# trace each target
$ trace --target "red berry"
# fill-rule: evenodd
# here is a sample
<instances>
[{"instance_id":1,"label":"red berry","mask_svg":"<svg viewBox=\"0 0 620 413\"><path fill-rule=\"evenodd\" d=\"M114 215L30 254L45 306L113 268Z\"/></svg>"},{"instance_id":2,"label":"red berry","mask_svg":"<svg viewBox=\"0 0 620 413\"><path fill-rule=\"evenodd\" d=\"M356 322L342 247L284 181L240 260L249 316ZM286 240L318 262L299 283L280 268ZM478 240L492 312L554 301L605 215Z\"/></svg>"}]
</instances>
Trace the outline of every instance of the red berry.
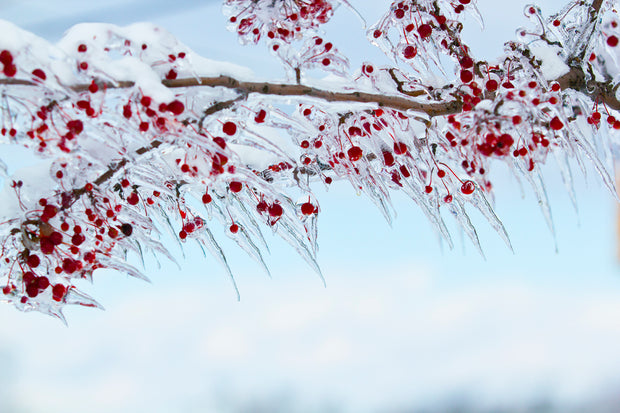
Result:
<instances>
[{"instance_id":1,"label":"red berry","mask_svg":"<svg viewBox=\"0 0 620 413\"><path fill-rule=\"evenodd\" d=\"M13 60L13 57L11 53L7 50L4 50L0 52L0 63L1 63L6 66L12 64Z\"/></svg>"},{"instance_id":2,"label":"red berry","mask_svg":"<svg viewBox=\"0 0 620 413\"><path fill-rule=\"evenodd\" d=\"M36 255L32 255L32 254L28 256L27 263L31 268L36 268L40 263L40 258Z\"/></svg>"},{"instance_id":3,"label":"red berry","mask_svg":"<svg viewBox=\"0 0 620 413\"><path fill-rule=\"evenodd\" d=\"M468 83L472 81L473 79L473 74L471 71L467 70L461 70L460 74L460 78L463 83Z\"/></svg>"},{"instance_id":4,"label":"red berry","mask_svg":"<svg viewBox=\"0 0 620 413\"><path fill-rule=\"evenodd\" d=\"M267 203L263 200L264 201L261 201L257 204L256 209L261 214L267 211L268 207Z\"/></svg>"},{"instance_id":5,"label":"red berry","mask_svg":"<svg viewBox=\"0 0 620 413\"><path fill-rule=\"evenodd\" d=\"M29 296L27 297L33 298L37 296L39 292L38 287L36 284L32 283L26 286L26 294Z\"/></svg>"},{"instance_id":6,"label":"red berry","mask_svg":"<svg viewBox=\"0 0 620 413\"><path fill-rule=\"evenodd\" d=\"M40 276L42 277L37 277L36 281L38 289L43 290L44 290L49 287L50 283L48 278L44 276Z\"/></svg>"},{"instance_id":7,"label":"red berry","mask_svg":"<svg viewBox=\"0 0 620 413\"><path fill-rule=\"evenodd\" d=\"M474 182L470 180L467 180L463 182L461 186L461 192L464 194L468 195L473 193L475 189L475 184Z\"/></svg>"},{"instance_id":8,"label":"red berry","mask_svg":"<svg viewBox=\"0 0 620 413\"><path fill-rule=\"evenodd\" d=\"M34 69L32 72L33 76L35 76L43 80L46 80L46 76L45 72L41 69Z\"/></svg>"},{"instance_id":9,"label":"red berry","mask_svg":"<svg viewBox=\"0 0 620 413\"><path fill-rule=\"evenodd\" d=\"M235 193L237 193L241 191L243 187L243 184L240 182L236 181L232 181L229 185L230 190Z\"/></svg>"},{"instance_id":10,"label":"red berry","mask_svg":"<svg viewBox=\"0 0 620 413\"><path fill-rule=\"evenodd\" d=\"M411 174L408 169L405 165L401 165L399 169L403 177L407 178L411 176Z\"/></svg>"},{"instance_id":11,"label":"red berry","mask_svg":"<svg viewBox=\"0 0 620 413\"><path fill-rule=\"evenodd\" d=\"M131 205L137 205L139 201L139 198L136 192L132 192L127 198L127 202Z\"/></svg>"},{"instance_id":12,"label":"red berry","mask_svg":"<svg viewBox=\"0 0 620 413\"><path fill-rule=\"evenodd\" d=\"M52 205L46 204L43 210L43 216L47 217L48 220L56 215L58 210L56 206Z\"/></svg>"},{"instance_id":13,"label":"red berry","mask_svg":"<svg viewBox=\"0 0 620 413\"><path fill-rule=\"evenodd\" d=\"M423 24L419 26L417 30L421 38L426 38L430 36L432 32L432 27L428 24Z\"/></svg>"},{"instance_id":14,"label":"red berry","mask_svg":"<svg viewBox=\"0 0 620 413\"><path fill-rule=\"evenodd\" d=\"M315 211L315 207L310 202L306 202L301 205L301 210L302 214L306 215L310 215L314 213Z\"/></svg>"},{"instance_id":15,"label":"red berry","mask_svg":"<svg viewBox=\"0 0 620 413\"><path fill-rule=\"evenodd\" d=\"M52 291L52 295L54 300L56 301L60 301L64 298L66 291L66 287L61 284L57 284L53 286Z\"/></svg>"},{"instance_id":16,"label":"red berry","mask_svg":"<svg viewBox=\"0 0 620 413\"><path fill-rule=\"evenodd\" d=\"M275 218L280 217L283 213L283 209L280 204L274 203L268 207L268 211L269 215Z\"/></svg>"},{"instance_id":17,"label":"red berry","mask_svg":"<svg viewBox=\"0 0 620 413\"><path fill-rule=\"evenodd\" d=\"M562 129L564 126L564 125L560 119L556 116L550 122L550 124L549 124L552 129L557 131L558 130Z\"/></svg>"},{"instance_id":18,"label":"red berry","mask_svg":"<svg viewBox=\"0 0 620 413\"><path fill-rule=\"evenodd\" d=\"M363 152L361 148L357 146L352 146L347 152L348 156L351 161L357 161L362 158Z\"/></svg>"},{"instance_id":19,"label":"red berry","mask_svg":"<svg viewBox=\"0 0 620 413\"><path fill-rule=\"evenodd\" d=\"M226 147L226 141L221 137L214 137L213 139L214 143L215 143L223 149L227 148Z\"/></svg>"},{"instance_id":20,"label":"red berry","mask_svg":"<svg viewBox=\"0 0 620 413\"><path fill-rule=\"evenodd\" d=\"M228 121L223 124L223 132L228 135L231 136L235 134L237 130L237 127L235 123L233 122Z\"/></svg>"},{"instance_id":21,"label":"red berry","mask_svg":"<svg viewBox=\"0 0 620 413\"><path fill-rule=\"evenodd\" d=\"M255 117L254 120L258 123L263 123L265 120L266 115L266 111L262 109L261 109Z\"/></svg>"},{"instance_id":22,"label":"red berry","mask_svg":"<svg viewBox=\"0 0 620 413\"><path fill-rule=\"evenodd\" d=\"M129 103L123 106L123 116L128 119L131 118L132 114L131 107Z\"/></svg>"},{"instance_id":23,"label":"red berry","mask_svg":"<svg viewBox=\"0 0 620 413\"><path fill-rule=\"evenodd\" d=\"M179 115L183 113L185 108L182 102L178 101L179 100L174 100L174 101L168 104L166 108L169 111L178 116Z\"/></svg>"},{"instance_id":24,"label":"red berry","mask_svg":"<svg viewBox=\"0 0 620 413\"><path fill-rule=\"evenodd\" d=\"M382 154L384 159L384 163L386 166L390 166L394 165L394 158L391 152L385 151Z\"/></svg>"},{"instance_id":25,"label":"red berry","mask_svg":"<svg viewBox=\"0 0 620 413\"><path fill-rule=\"evenodd\" d=\"M239 228L237 224L232 224L229 228L232 233L235 234L238 232Z\"/></svg>"},{"instance_id":26,"label":"red berry","mask_svg":"<svg viewBox=\"0 0 620 413\"><path fill-rule=\"evenodd\" d=\"M78 47L78 52L83 53L87 51L87 46L84 44L80 44Z\"/></svg>"},{"instance_id":27,"label":"red berry","mask_svg":"<svg viewBox=\"0 0 620 413\"><path fill-rule=\"evenodd\" d=\"M485 86L488 91L492 92L498 89L498 83L496 80L492 79L488 80L490 81L487 81Z\"/></svg>"},{"instance_id":28,"label":"red berry","mask_svg":"<svg viewBox=\"0 0 620 413\"><path fill-rule=\"evenodd\" d=\"M407 153L408 152L408 148L406 144L402 142L395 142L393 148L394 148L394 152L398 155L402 155Z\"/></svg>"},{"instance_id":29,"label":"red berry","mask_svg":"<svg viewBox=\"0 0 620 413\"><path fill-rule=\"evenodd\" d=\"M607 37L607 44L612 47L614 47L618 45L618 37L617 37L614 35Z\"/></svg>"},{"instance_id":30,"label":"red berry","mask_svg":"<svg viewBox=\"0 0 620 413\"><path fill-rule=\"evenodd\" d=\"M140 101L141 104L146 107L149 107L152 101L151 97L147 96L143 96Z\"/></svg>"},{"instance_id":31,"label":"red berry","mask_svg":"<svg viewBox=\"0 0 620 413\"><path fill-rule=\"evenodd\" d=\"M5 66L3 72L5 76L9 77L13 77L16 75L17 69L15 65L14 64L10 64Z\"/></svg>"},{"instance_id":32,"label":"red berry","mask_svg":"<svg viewBox=\"0 0 620 413\"><path fill-rule=\"evenodd\" d=\"M49 238L52 243L52 244L56 246L61 244L63 239L63 238L62 234L56 231L55 231L50 234Z\"/></svg>"},{"instance_id":33,"label":"red berry","mask_svg":"<svg viewBox=\"0 0 620 413\"><path fill-rule=\"evenodd\" d=\"M212 198L210 194L204 194L202 197L202 201L204 204L208 204L208 203L212 202Z\"/></svg>"},{"instance_id":34,"label":"red berry","mask_svg":"<svg viewBox=\"0 0 620 413\"><path fill-rule=\"evenodd\" d=\"M469 56L464 56L459 62L462 68L464 69L468 69L474 66L474 62L472 58Z\"/></svg>"},{"instance_id":35,"label":"red berry","mask_svg":"<svg viewBox=\"0 0 620 413\"><path fill-rule=\"evenodd\" d=\"M403 55L406 59L410 59L414 58L417 54L417 50L414 46L410 45L407 45L403 50Z\"/></svg>"},{"instance_id":36,"label":"red berry","mask_svg":"<svg viewBox=\"0 0 620 413\"><path fill-rule=\"evenodd\" d=\"M78 246L81 244L85 241L85 237L82 235L78 233L77 233L73 235L71 241L73 245Z\"/></svg>"}]
</instances>

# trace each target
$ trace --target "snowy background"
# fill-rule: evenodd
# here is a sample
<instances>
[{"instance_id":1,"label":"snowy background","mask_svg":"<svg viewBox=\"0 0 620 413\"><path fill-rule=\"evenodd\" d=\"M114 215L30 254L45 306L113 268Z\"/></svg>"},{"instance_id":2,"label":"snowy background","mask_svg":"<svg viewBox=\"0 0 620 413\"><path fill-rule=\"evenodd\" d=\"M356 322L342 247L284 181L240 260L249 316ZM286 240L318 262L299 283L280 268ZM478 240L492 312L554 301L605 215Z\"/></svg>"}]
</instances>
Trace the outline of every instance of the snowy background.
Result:
<instances>
[{"instance_id":1,"label":"snowy background","mask_svg":"<svg viewBox=\"0 0 620 413\"><path fill-rule=\"evenodd\" d=\"M617 411L620 407L620 277L616 252L616 202L593 171L575 179L579 213L574 209L553 164L545 174L557 233L555 242L532 195L526 190L525 199L509 172L498 167L496 211L509 230L516 254L512 254L480 216L477 225L487 260L483 260L468 241L458 242L454 251L444 250L421 212L403 197L394 197L399 215L391 229L369 201L356 195L348 184L334 184L329 193L316 192L321 202L319 263L327 280L327 288L289 246L274 237L269 263L274 279L267 279L256 265L230 244L227 249L243 298L238 302L223 270L211 259L204 259L198 250L188 246L182 271L165 261L161 270L152 262L147 269L152 285L112 272L97 273L94 285L83 287L107 308L104 312L83 308L67 309L68 329L57 320L35 313L22 314L7 305L0 307L0 412L259 412L486 411L500 408L524 411ZM65 30L78 22L101 21L123 25L148 20L164 27L204 57L249 65L257 75L271 78L281 76L281 69L263 47L241 47L233 34L225 31L218 1L113 0L88 3L76 0L54 1L0 0L0 17L48 39L57 41ZM503 42L514 37L515 28L527 23L522 13L524 1L478 1L487 27L482 33L473 20L467 34L477 57L490 58L500 55ZM343 7L328 26L331 40L351 58L353 69L365 61L381 62L379 52L359 42L364 32L357 17ZM388 1L351 0L370 23L389 5ZM540 3L546 15L559 9L564 1L546 0ZM20 167L21 159L13 159L12 170Z\"/></svg>"}]
</instances>

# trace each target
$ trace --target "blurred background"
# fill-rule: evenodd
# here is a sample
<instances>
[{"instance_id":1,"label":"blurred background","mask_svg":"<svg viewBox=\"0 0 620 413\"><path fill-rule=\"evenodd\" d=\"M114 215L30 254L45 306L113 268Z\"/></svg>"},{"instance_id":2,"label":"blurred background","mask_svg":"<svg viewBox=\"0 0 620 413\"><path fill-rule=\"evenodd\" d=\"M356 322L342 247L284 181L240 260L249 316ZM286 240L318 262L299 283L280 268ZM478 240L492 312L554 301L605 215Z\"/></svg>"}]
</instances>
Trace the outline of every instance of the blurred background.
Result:
<instances>
[{"instance_id":1,"label":"blurred background","mask_svg":"<svg viewBox=\"0 0 620 413\"><path fill-rule=\"evenodd\" d=\"M577 213L552 161L544 170L556 229L555 238L547 228L534 196L526 189L524 195L510 172L499 166L492 172L496 178L496 210L512 238L514 255L479 215L473 214L486 257L482 258L465 238L455 231L456 249L445 249L415 204L396 194L394 202L398 215L391 229L373 205L342 182L331 186L329 193L316 188L322 209L319 233L319 261L327 282L327 288L287 244L272 236L268 262L274 278L270 279L236 247L224 243L243 298L239 303L220 265L189 244L183 253L171 246L183 269L167 262L147 264L151 285L111 271L96 272L94 285L81 286L107 309L67 308L68 328L56 320L37 313L21 313L6 305L0 307L0 412L551 412L620 411L620 275L616 254L616 201L593 170L576 174ZM234 34L226 31L218 0L109 0L90 3L77 0L0 0L0 17L55 42L73 24L92 21L122 24L149 20L167 29L202 56L250 66L257 75L272 79L284 74L264 47L241 47ZM491 59L501 54L503 45L525 21L522 12L525 1L501 2L478 0L487 27L482 31L472 18L466 35L477 57ZM343 7L326 27L332 41L351 58L352 69L365 61L383 63L380 53L365 43L360 20ZM389 5L388 1L349 0L371 24ZM562 8L563 0L546 0L540 4L546 16ZM10 165L12 171L24 165L15 157Z\"/></svg>"}]
</instances>

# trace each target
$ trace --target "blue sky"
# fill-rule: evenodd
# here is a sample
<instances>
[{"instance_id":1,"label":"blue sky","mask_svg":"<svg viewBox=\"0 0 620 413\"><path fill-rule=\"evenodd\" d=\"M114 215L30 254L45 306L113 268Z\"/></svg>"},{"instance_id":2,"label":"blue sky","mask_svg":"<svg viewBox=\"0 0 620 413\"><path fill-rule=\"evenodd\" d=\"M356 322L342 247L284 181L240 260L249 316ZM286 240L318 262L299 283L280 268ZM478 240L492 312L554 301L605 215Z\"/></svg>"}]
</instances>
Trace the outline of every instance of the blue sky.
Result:
<instances>
[{"instance_id":1,"label":"blue sky","mask_svg":"<svg viewBox=\"0 0 620 413\"><path fill-rule=\"evenodd\" d=\"M241 412L277 406L283 411L407 411L463 399L481 407L527 405L543 399L573 406L609 397L620 384L620 276L616 254L616 202L594 171L588 171L587 180L577 173L575 183L580 213L576 213L552 161L545 173L556 230L555 242L531 193L523 196L513 177L499 165L494 172L497 177L496 210L512 238L514 255L481 217L474 215L487 260L455 231L456 247L453 251L441 247L430 225L414 204L398 195L393 199L398 215L391 229L374 206L343 183L334 185L328 193L317 192L322 208L319 233L319 259L328 288L285 243L273 237L268 262L274 279L267 279L257 266L230 244L225 244L243 297L240 303L218 264L189 245L181 270L164 261L159 271L154 262L147 268L152 285L111 272L97 273L94 285L84 287L107 308L104 312L75 307L66 311L70 327L38 314L22 314L7 306L0 307L0 361L0 410L21 412L196 411ZM146 19L162 25L203 56L249 65L262 77L282 72L264 49L238 46L234 35L225 31L218 2L100 2L95 6L80 2L0 1L0 16L53 40L73 23L101 20L123 24ZM525 2L509 2L498 9L493 1L479 1L488 31L481 34L475 24L467 33L477 55L492 58L525 20L521 12ZM363 31L357 18L342 8L330 25L333 35L352 58L352 66L381 58L378 52L355 41ZM365 17L380 12L379 2L351 1ZM544 1L543 12L559 9L562 1Z\"/></svg>"}]
</instances>

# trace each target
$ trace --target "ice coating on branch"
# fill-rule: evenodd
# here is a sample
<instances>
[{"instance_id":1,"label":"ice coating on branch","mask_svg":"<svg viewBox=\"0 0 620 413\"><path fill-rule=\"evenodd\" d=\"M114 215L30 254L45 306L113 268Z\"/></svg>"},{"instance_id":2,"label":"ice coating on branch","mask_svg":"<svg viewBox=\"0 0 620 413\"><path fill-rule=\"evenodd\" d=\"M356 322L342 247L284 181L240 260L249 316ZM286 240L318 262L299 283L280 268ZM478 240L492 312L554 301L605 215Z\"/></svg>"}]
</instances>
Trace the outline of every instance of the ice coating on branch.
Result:
<instances>
[{"instance_id":1,"label":"ice coating on branch","mask_svg":"<svg viewBox=\"0 0 620 413\"><path fill-rule=\"evenodd\" d=\"M195 91L169 88L163 82L182 78L197 79L201 76L233 75L238 79L251 78L251 73L229 64L219 64L197 56L168 33L150 24L136 24L125 28L104 24L77 25L55 46L2 21L5 34L0 52L2 100L0 104L2 124L0 137L3 143L26 146L51 159L36 169L45 175L44 181L32 174L16 174L6 179L2 225L1 223L3 298L24 310L39 310L62 318L62 307L70 303L90 306L94 303L76 289L80 279L91 279L94 269L111 268L145 280L143 273L127 263L127 251L141 257L146 250L172 257L158 241L159 228L171 227L180 241L196 239L224 264L232 278L225 256L206 224L206 219L215 218L229 229L229 235L266 269L259 245L264 245L259 222L284 235L316 269L316 228L306 226L307 216L301 216L283 191L287 187L261 175L268 166L275 171L292 169L298 155L290 156L274 138L277 129L264 127L271 119L266 110L278 112L269 106L251 113L248 122L239 120L231 110L238 93L210 88L196 95ZM307 235L288 234L293 231Z\"/></svg>"},{"instance_id":2,"label":"ice coating on branch","mask_svg":"<svg viewBox=\"0 0 620 413\"><path fill-rule=\"evenodd\" d=\"M179 246L193 240L224 266L238 295L232 267L213 230L216 225L269 274L263 257L268 250L262 231L272 231L284 239L321 275L317 261L318 219L322 212L316 190L343 179L371 199L389 223L393 218L392 193L402 191L422 209L439 236L453 246L444 218L451 215L481 253L480 242L467 210L477 208L510 248L507 232L492 208L494 164L503 163L534 190L551 229L553 225L539 166L555 153L567 185L571 188L570 157L581 166L592 162L609 188L610 140L617 139L619 102L605 79L618 83L617 15L612 2L603 2L597 15L579 1L546 20L535 5L524 9L530 24L505 45L505 55L493 62L477 60L460 36L464 12L479 17L474 1L395 1L368 33L369 39L397 63L384 67L367 62L350 75L347 60L319 29L332 15L335 3L324 0L226 0L224 10L230 25L246 44L265 39L271 51L280 58L291 75L288 84L260 82L247 70L201 58L165 31L148 23L122 27L100 24L77 25L55 46L0 20L4 35L0 40L0 142L27 147L47 160L38 168L48 183L31 174L6 173L0 259L3 298L23 310L38 310L61 318L65 304L100 305L77 289L81 279L91 280L96 269L111 268L145 280L144 274L129 263L149 252L170 258L174 257L158 239L162 231L177 239ZM307 79L307 68L331 73L325 80Z\"/></svg>"}]
</instances>

